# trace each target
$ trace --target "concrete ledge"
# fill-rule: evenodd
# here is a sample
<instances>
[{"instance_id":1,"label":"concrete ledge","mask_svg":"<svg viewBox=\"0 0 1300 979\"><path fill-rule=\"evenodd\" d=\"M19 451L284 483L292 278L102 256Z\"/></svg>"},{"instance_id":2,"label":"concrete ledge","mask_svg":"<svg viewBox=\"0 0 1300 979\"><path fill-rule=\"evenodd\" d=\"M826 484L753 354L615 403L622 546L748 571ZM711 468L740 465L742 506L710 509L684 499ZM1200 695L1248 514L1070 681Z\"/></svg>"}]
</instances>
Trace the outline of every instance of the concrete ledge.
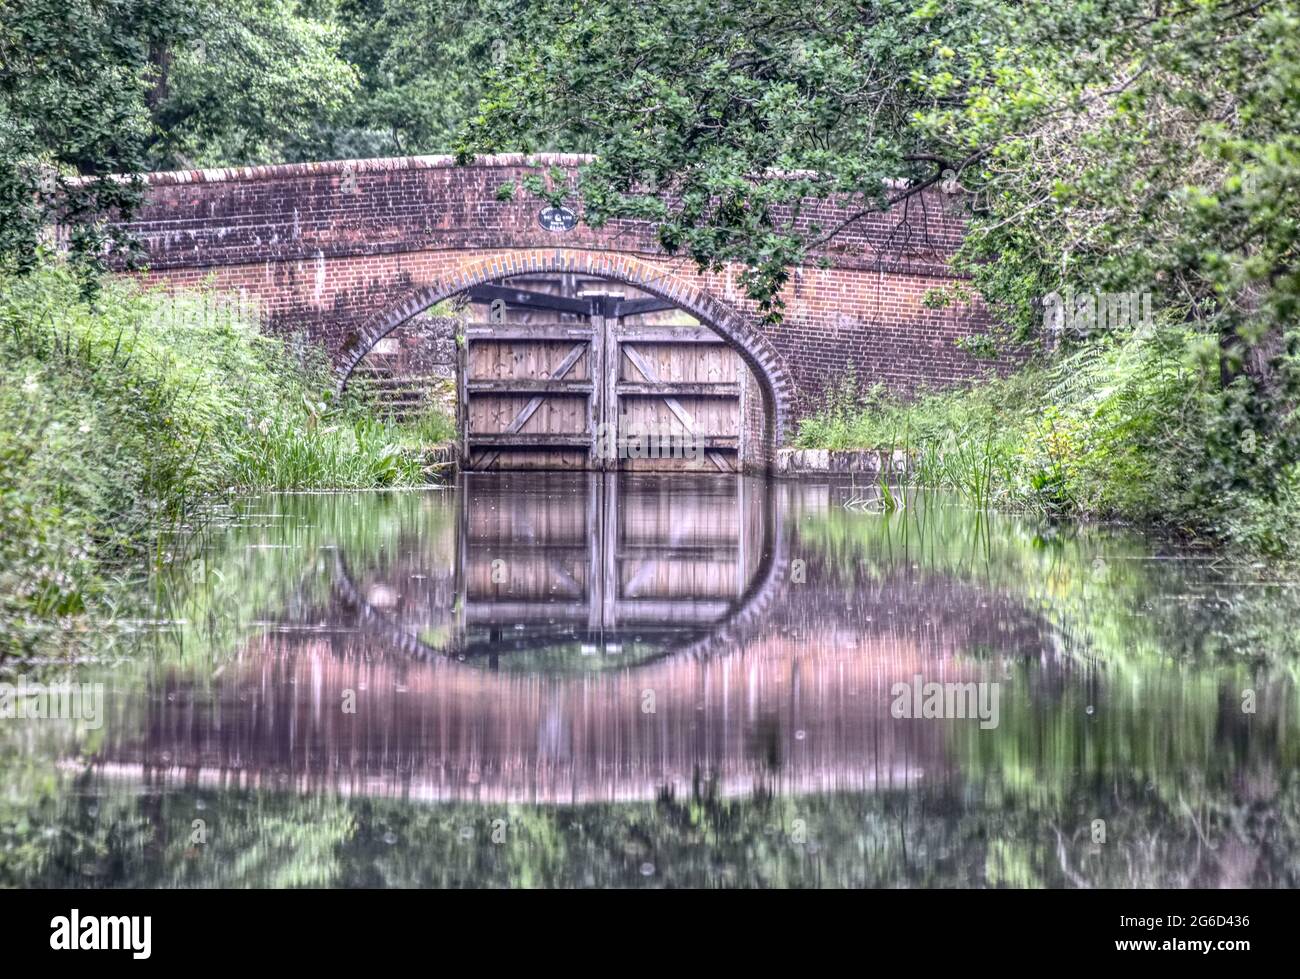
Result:
<instances>
[{"instance_id":1,"label":"concrete ledge","mask_svg":"<svg viewBox=\"0 0 1300 979\"><path fill-rule=\"evenodd\" d=\"M778 475L845 473L855 473L871 475L903 475L911 468L909 456L903 449L887 450L859 449L841 450L783 448L776 452L775 470Z\"/></svg>"}]
</instances>

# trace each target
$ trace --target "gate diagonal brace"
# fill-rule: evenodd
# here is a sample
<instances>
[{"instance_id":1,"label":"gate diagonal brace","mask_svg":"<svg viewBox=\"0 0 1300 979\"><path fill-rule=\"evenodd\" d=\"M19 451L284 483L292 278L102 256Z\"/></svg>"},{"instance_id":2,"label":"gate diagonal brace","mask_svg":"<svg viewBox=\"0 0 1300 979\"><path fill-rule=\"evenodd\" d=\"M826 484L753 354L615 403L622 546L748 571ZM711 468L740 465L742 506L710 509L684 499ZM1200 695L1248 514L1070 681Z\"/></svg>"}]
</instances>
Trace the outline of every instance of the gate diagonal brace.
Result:
<instances>
[{"instance_id":1,"label":"gate diagonal brace","mask_svg":"<svg viewBox=\"0 0 1300 979\"><path fill-rule=\"evenodd\" d=\"M519 412L507 427L503 430L503 434L517 434L541 405L545 396L535 395ZM575 365L587 347L587 343L583 342L574 346L552 373L551 380L562 380ZM501 455L498 449L484 460L482 468L487 469Z\"/></svg>"},{"instance_id":2,"label":"gate diagonal brace","mask_svg":"<svg viewBox=\"0 0 1300 979\"><path fill-rule=\"evenodd\" d=\"M657 372L645 358L629 344L625 342L622 346L622 350L645 377L648 382L659 384L661 380ZM675 397L665 396L662 400L690 433L695 431L694 419ZM708 457L721 472L733 471L724 458L718 452L709 452Z\"/></svg>"}]
</instances>

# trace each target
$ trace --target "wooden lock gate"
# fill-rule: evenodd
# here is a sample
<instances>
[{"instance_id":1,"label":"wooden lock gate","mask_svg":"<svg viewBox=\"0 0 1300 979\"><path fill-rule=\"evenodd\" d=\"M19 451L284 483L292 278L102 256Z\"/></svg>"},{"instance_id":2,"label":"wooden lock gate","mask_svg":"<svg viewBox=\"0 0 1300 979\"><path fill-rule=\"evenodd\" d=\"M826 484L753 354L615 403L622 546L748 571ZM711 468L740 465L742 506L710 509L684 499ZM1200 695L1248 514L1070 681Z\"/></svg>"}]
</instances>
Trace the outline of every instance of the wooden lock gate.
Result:
<instances>
[{"instance_id":1,"label":"wooden lock gate","mask_svg":"<svg viewBox=\"0 0 1300 979\"><path fill-rule=\"evenodd\" d=\"M726 340L665 300L589 291L578 295L558 295L512 286L494 285L475 288L467 294L475 312L458 341L458 397L462 466L469 470L566 469L737 472L746 462L745 411L761 410L747 366ZM574 292L580 287L571 282L558 284Z\"/></svg>"}]
</instances>

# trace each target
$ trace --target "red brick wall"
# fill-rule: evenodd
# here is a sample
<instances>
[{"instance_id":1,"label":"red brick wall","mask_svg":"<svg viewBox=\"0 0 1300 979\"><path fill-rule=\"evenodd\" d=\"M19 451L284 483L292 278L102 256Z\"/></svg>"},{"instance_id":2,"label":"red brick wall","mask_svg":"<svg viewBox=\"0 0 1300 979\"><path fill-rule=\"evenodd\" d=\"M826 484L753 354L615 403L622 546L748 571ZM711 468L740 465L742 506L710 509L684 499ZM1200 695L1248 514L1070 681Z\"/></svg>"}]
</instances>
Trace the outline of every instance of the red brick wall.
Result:
<instances>
[{"instance_id":1,"label":"red brick wall","mask_svg":"<svg viewBox=\"0 0 1300 979\"><path fill-rule=\"evenodd\" d=\"M555 251L629 262L641 277L661 271L756 334L772 372L788 377L788 411L802 411L851 366L862 384L880 382L901 393L958 382L1000 365L977 361L954 346L958 338L987 328L987 313L977 304L932 311L921 304L926 290L954 281L945 264L963 232L959 198L930 192L887 214L875 214L849 225L815 260L826 260L796 269L785 291L785 319L777 326L759 324L739 284L739 268L700 275L690 261L666 257L657 246L652 226L620 221L598 231L581 224L570 233L548 233L536 221L540 203L517 190L514 200L498 200L498 187L539 170L519 156L497 156L460 168L444 157L337 162L149 175L150 200L131 227L144 243L150 261L146 279L170 286L200 286L244 292L260 301L268 328L279 333L301 332L325 345L338 363L374 339L374 325L413 296L428 296L469 264L490 261L504 273L525 255L536 267ZM808 202L800 221L830 229L855 213L850 202ZM544 169L557 164L571 174L583 157L545 155L532 158Z\"/></svg>"}]
</instances>

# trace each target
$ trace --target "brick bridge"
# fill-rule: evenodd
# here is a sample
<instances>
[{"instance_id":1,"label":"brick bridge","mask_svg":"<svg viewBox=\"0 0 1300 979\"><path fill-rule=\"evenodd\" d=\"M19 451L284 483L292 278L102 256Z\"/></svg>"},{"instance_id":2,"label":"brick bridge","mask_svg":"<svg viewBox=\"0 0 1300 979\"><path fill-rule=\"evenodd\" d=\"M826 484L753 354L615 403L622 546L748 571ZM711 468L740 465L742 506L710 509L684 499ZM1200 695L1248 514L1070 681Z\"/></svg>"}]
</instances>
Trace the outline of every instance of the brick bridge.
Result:
<instances>
[{"instance_id":1,"label":"brick bridge","mask_svg":"<svg viewBox=\"0 0 1300 979\"><path fill-rule=\"evenodd\" d=\"M568 272L611 279L684 310L732 345L756 380L764 418L761 456L785 439L798 413L851 367L862 384L882 383L898 393L956 383L989 368L957 348L955 340L987 328L987 313L977 304L929 310L922 302L925 293L954 279L947 263L962 233L961 199L934 190L890 211L850 221L830 244L794 273L784 291L785 315L780 325L763 325L739 283L740 266L701 273L691 260L664 255L648 222L615 221L603 228L543 226L540 201L520 189L508 198L501 188L557 167L572 181L588 157L559 154L490 156L460 167L448 156L310 163L149 174L147 202L130 226L148 256L144 280L170 287L206 287L240 294L256 302L270 333L301 334L324 346L344 381L382 338L438 302L518 276ZM846 203L810 201L800 220L832 229L854 214Z\"/></svg>"}]
</instances>

